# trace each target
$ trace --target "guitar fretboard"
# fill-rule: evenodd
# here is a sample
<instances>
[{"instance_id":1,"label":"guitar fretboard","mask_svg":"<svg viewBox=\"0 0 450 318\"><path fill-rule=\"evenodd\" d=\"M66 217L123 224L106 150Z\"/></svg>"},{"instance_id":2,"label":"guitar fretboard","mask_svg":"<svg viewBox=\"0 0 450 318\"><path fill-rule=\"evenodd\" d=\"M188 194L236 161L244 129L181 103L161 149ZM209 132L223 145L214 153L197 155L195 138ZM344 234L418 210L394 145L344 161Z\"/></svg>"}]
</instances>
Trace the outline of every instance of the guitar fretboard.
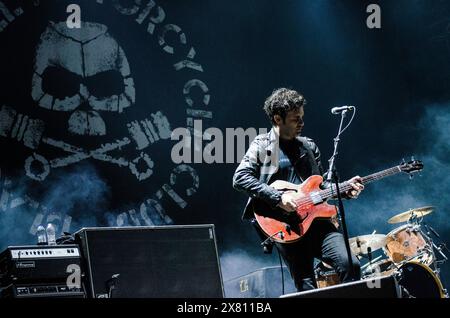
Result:
<instances>
[{"instance_id":1,"label":"guitar fretboard","mask_svg":"<svg viewBox=\"0 0 450 318\"><path fill-rule=\"evenodd\" d=\"M396 166L391 168L375 173L369 175L362 178L362 184L367 184L374 181L402 172L401 166ZM329 188L321 191L319 193L323 201L325 201L328 199L337 195L336 187L337 186L333 185ZM346 182L339 183L339 189L341 194L346 192L353 188L348 181L344 181Z\"/></svg>"}]
</instances>

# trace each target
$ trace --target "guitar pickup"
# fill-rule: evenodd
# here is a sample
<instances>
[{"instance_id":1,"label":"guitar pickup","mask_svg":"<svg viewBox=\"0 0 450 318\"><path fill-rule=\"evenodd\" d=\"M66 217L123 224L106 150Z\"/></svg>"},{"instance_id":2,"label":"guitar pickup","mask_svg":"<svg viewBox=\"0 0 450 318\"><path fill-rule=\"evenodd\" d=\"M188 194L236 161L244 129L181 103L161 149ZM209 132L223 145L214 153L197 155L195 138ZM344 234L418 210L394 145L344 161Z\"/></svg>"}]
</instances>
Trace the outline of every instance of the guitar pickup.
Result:
<instances>
[{"instance_id":1,"label":"guitar pickup","mask_svg":"<svg viewBox=\"0 0 450 318\"><path fill-rule=\"evenodd\" d=\"M279 191L284 192L290 191L299 192L295 189L288 188L284 188L282 189L278 189Z\"/></svg>"},{"instance_id":2,"label":"guitar pickup","mask_svg":"<svg viewBox=\"0 0 450 318\"><path fill-rule=\"evenodd\" d=\"M323 202L322 197L321 197L319 192L311 192L310 195L310 197L314 205L315 205L319 204Z\"/></svg>"}]
</instances>

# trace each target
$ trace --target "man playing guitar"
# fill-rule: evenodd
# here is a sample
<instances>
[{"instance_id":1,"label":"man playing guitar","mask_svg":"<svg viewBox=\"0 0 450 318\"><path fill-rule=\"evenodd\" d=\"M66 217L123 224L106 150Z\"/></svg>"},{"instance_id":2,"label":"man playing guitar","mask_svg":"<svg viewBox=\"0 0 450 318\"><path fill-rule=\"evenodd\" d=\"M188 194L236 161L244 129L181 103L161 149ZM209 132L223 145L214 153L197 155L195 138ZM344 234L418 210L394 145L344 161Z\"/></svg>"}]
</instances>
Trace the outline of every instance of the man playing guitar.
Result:
<instances>
[{"instance_id":1,"label":"man playing guitar","mask_svg":"<svg viewBox=\"0 0 450 318\"><path fill-rule=\"evenodd\" d=\"M308 202L303 199L299 199L299 195L294 188L273 187L268 185L277 180L283 180L295 185L302 184L309 176L320 176L324 174L320 159L320 151L312 139L300 136L304 124L303 120L305 100L303 96L296 91L283 88L274 91L266 100L264 104L264 109L272 123L272 128L269 133L260 135L254 139L233 176L233 187L248 194L250 198L244 210L243 219L251 219L257 217L257 221L262 223L264 217L258 217L256 212L258 203L264 204L272 209L272 215L268 215L267 220L278 219L283 220L282 224L286 225L283 231L275 232L274 239L278 233L281 238L273 240L289 268L297 289L301 291L315 288L314 269L314 257L330 265L336 270L342 283L360 279L360 265L358 259L352 254L352 268L348 259L343 235L337 229L330 221L331 214L326 218L313 218L306 228L301 225L297 228L288 224L301 223L284 221L293 216L297 217L301 214L296 213L300 207ZM364 188L361 177L357 176L348 181L348 190L343 195L348 198L357 198L359 194ZM296 239L288 242L282 242L284 237L292 235ZM320 186L321 190L331 187L324 182ZM272 234L265 231L266 236ZM309 214L305 211L305 218ZM261 228L257 228L261 234Z\"/></svg>"}]
</instances>

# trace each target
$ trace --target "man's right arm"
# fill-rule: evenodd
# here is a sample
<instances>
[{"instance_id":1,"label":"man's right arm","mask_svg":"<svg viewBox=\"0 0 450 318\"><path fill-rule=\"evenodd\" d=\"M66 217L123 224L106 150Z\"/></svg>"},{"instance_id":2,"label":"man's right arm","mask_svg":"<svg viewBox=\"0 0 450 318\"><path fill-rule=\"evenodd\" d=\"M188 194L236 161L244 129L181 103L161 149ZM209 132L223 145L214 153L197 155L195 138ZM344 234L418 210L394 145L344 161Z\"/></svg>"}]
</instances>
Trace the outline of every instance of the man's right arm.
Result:
<instances>
[{"instance_id":1,"label":"man's right arm","mask_svg":"<svg viewBox=\"0 0 450 318\"><path fill-rule=\"evenodd\" d=\"M260 199L268 203L271 207L275 207L281 200L281 195L282 193L259 180L262 164L260 157L261 151L265 151L265 148L260 145L262 141L256 138L254 139L234 174L233 179L233 187L237 190L245 193L251 197Z\"/></svg>"}]
</instances>

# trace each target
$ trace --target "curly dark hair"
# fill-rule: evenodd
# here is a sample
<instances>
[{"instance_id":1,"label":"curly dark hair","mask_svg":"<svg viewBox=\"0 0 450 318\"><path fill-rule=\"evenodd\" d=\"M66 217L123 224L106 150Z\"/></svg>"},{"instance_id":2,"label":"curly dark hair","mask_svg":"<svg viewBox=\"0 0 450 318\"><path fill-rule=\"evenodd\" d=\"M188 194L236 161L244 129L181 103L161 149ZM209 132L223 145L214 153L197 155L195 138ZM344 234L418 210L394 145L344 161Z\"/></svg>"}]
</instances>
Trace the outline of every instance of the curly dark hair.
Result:
<instances>
[{"instance_id":1,"label":"curly dark hair","mask_svg":"<svg viewBox=\"0 0 450 318\"><path fill-rule=\"evenodd\" d=\"M270 96L265 100L263 109L271 120L272 124L275 124L274 115L280 115L284 121L288 112L292 110L296 110L301 108L302 106L306 105L306 101L304 97L299 93L297 91L285 88L279 88L274 90Z\"/></svg>"}]
</instances>

